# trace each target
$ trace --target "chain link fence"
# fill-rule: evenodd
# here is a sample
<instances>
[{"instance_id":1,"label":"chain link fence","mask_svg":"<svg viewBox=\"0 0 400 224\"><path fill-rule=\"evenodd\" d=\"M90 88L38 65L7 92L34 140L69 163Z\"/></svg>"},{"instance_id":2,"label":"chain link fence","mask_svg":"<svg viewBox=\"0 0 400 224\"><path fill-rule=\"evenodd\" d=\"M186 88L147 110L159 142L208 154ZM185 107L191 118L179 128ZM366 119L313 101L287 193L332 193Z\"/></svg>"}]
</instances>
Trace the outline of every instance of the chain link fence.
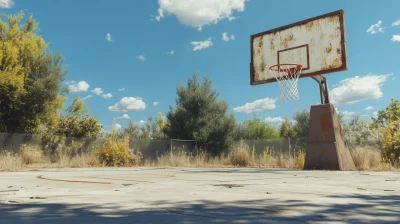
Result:
<instances>
[{"instance_id":1,"label":"chain link fence","mask_svg":"<svg viewBox=\"0 0 400 224\"><path fill-rule=\"evenodd\" d=\"M53 136L49 137L37 135L27 134L0 133L0 152L3 151L16 153L25 145L33 146L41 149L46 153L53 153L59 151L67 152L72 154L77 153L90 153L95 152L100 149L101 145L105 142L106 138L77 138L58 136ZM129 140L129 147L136 152L140 152L145 159L153 159L165 153L172 152L185 152L190 153L202 151L195 140L181 140L174 139L170 140ZM296 146L297 142L296 138L281 138L277 139L257 140L242 140L246 144L253 150L254 148L255 154L262 154L267 149L275 154L283 154L294 155L299 150ZM224 149L223 152L228 153L232 150L230 149Z\"/></svg>"}]
</instances>

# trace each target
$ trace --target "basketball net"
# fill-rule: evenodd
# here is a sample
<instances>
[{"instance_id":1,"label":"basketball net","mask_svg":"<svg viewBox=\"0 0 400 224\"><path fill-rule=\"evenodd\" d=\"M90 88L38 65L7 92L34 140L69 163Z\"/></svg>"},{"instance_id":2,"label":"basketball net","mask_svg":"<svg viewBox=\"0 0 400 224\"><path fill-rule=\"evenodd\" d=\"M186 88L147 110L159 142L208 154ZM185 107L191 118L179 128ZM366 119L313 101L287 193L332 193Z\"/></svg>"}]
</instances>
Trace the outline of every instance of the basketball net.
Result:
<instances>
[{"instance_id":1,"label":"basketball net","mask_svg":"<svg viewBox=\"0 0 400 224\"><path fill-rule=\"evenodd\" d=\"M297 64L281 64L279 65L275 65L270 67L270 70L273 75L276 79L280 86L280 99L285 101L290 100L297 100L299 99L298 90L297 85L298 87L298 80L302 70L302 66Z\"/></svg>"}]
</instances>

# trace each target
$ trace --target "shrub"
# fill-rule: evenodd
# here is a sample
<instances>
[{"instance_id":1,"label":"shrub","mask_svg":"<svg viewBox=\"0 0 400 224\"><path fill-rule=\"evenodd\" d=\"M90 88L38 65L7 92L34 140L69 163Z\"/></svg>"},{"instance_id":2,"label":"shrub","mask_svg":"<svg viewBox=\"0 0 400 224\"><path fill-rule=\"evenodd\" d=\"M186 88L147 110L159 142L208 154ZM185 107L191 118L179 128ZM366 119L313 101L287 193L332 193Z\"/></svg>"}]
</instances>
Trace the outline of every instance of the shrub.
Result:
<instances>
[{"instance_id":1,"label":"shrub","mask_svg":"<svg viewBox=\"0 0 400 224\"><path fill-rule=\"evenodd\" d=\"M345 135L346 141L350 149L354 149L357 147L369 147L367 146L378 148L382 148L382 143L383 135L380 129L371 128L371 123L369 122L360 120L358 116L356 116L347 124L343 124L343 131Z\"/></svg>"},{"instance_id":2,"label":"shrub","mask_svg":"<svg viewBox=\"0 0 400 224\"><path fill-rule=\"evenodd\" d=\"M131 162L132 158L131 154L129 150L129 137L126 136L122 139L118 139L114 133L108 136L106 141L100 149L100 161L106 165L107 166L125 166L129 164Z\"/></svg>"},{"instance_id":3,"label":"shrub","mask_svg":"<svg viewBox=\"0 0 400 224\"><path fill-rule=\"evenodd\" d=\"M400 154L400 120L396 121L394 121L390 123L389 124L386 128L384 135L383 152L383 156L386 161L392 163L393 165L398 163L399 162Z\"/></svg>"},{"instance_id":4,"label":"shrub","mask_svg":"<svg viewBox=\"0 0 400 224\"><path fill-rule=\"evenodd\" d=\"M38 146L32 145L27 145L23 144L19 152L20 155L24 164L26 165L35 164L45 163L46 162L46 158L43 153L43 152Z\"/></svg>"},{"instance_id":5,"label":"shrub","mask_svg":"<svg viewBox=\"0 0 400 224\"><path fill-rule=\"evenodd\" d=\"M378 169L383 165L381 158L381 154L379 149L371 147L357 147L351 151L352 153L353 160L357 169L362 170Z\"/></svg>"},{"instance_id":6,"label":"shrub","mask_svg":"<svg viewBox=\"0 0 400 224\"><path fill-rule=\"evenodd\" d=\"M12 152L0 152L0 171L18 171L24 169L24 163L20 155L11 153Z\"/></svg>"},{"instance_id":7,"label":"shrub","mask_svg":"<svg viewBox=\"0 0 400 224\"><path fill-rule=\"evenodd\" d=\"M241 141L241 142L236 145L234 145L232 151L230 155L231 162L233 166L237 166L244 167L248 166L250 163L250 147L245 143Z\"/></svg>"},{"instance_id":8,"label":"shrub","mask_svg":"<svg viewBox=\"0 0 400 224\"><path fill-rule=\"evenodd\" d=\"M305 153L301 150L300 150L297 155L297 166L299 169L303 169L304 168L305 160Z\"/></svg>"}]
</instances>

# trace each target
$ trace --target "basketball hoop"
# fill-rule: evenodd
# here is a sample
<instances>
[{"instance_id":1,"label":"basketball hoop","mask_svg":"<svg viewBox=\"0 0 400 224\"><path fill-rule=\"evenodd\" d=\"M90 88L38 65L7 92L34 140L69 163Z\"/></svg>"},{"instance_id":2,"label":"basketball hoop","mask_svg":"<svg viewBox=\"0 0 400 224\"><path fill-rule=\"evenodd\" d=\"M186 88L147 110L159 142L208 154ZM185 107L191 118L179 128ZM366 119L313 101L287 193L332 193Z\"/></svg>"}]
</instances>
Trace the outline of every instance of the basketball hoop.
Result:
<instances>
[{"instance_id":1,"label":"basketball hoop","mask_svg":"<svg viewBox=\"0 0 400 224\"><path fill-rule=\"evenodd\" d=\"M279 64L270 67L271 72L277 81L279 83L281 92L280 97L281 100L298 100L299 98L297 84L298 86L298 79L301 73L302 69L302 65L298 64Z\"/></svg>"}]
</instances>

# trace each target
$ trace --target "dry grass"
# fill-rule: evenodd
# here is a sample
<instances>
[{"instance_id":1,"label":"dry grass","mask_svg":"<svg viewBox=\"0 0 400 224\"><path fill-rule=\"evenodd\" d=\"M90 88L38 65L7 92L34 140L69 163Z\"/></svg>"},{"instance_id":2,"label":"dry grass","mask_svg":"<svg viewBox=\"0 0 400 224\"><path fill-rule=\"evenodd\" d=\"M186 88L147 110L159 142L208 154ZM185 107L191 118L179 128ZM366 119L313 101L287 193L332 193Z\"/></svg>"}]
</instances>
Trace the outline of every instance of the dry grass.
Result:
<instances>
[{"instance_id":1,"label":"dry grass","mask_svg":"<svg viewBox=\"0 0 400 224\"><path fill-rule=\"evenodd\" d=\"M4 152L0 153L0 171L18 171L24 169L25 165L22 158L18 154L14 154L7 152Z\"/></svg>"},{"instance_id":2,"label":"dry grass","mask_svg":"<svg viewBox=\"0 0 400 224\"><path fill-rule=\"evenodd\" d=\"M184 152L175 152L171 153L171 152L160 156L159 155L155 161L147 160L145 160L144 165L145 166L171 167L207 167L207 164L210 162L208 157L206 153L202 152L199 153L195 156L192 154Z\"/></svg>"},{"instance_id":3,"label":"dry grass","mask_svg":"<svg viewBox=\"0 0 400 224\"><path fill-rule=\"evenodd\" d=\"M144 162L144 166L163 167L202 167L206 168L223 167L247 167L280 168L302 168L304 165L304 153L302 158L298 159L298 157L290 157L286 155L275 155L267 148L263 154L264 155L256 155L254 147L252 149L247 144L240 142L232 147L231 151L228 155L224 156L211 157L205 153L201 152L194 156L193 154L182 152L167 153L158 157L155 161L147 160Z\"/></svg>"},{"instance_id":4,"label":"dry grass","mask_svg":"<svg viewBox=\"0 0 400 224\"><path fill-rule=\"evenodd\" d=\"M268 148L260 155L255 155L255 149L241 142L234 146L229 154L224 156L212 157L202 151L195 154L182 152L167 153L159 156L154 161L148 160L142 161L141 165L145 166L162 167L198 167L209 168L244 167L277 168L304 169L305 152L299 152L294 158L283 154L276 155ZM51 158L43 154L39 147L27 145L20 148L19 153L0 153L0 171L18 171L27 168L74 168L101 167L105 166L101 162L97 153L83 154L73 156L65 152L61 152ZM357 148L351 151L356 166L358 170L381 171L397 170L391 166L382 162L379 149L369 148Z\"/></svg>"},{"instance_id":5,"label":"dry grass","mask_svg":"<svg viewBox=\"0 0 400 224\"><path fill-rule=\"evenodd\" d=\"M38 146L32 145L23 145L18 153L22 159L24 164L26 165L37 164L45 164L49 163L49 159L44 156L43 152Z\"/></svg>"},{"instance_id":6,"label":"dry grass","mask_svg":"<svg viewBox=\"0 0 400 224\"><path fill-rule=\"evenodd\" d=\"M363 148L357 147L351 151L352 156L354 162L357 169L363 171L369 170L378 171L392 170L391 166L382 162L381 153L379 149L368 147Z\"/></svg>"},{"instance_id":7,"label":"dry grass","mask_svg":"<svg viewBox=\"0 0 400 224\"><path fill-rule=\"evenodd\" d=\"M252 158L253 164L251 165L255 165L255 161L254 150L251 152L253 152L251 157L250 153L250 147L246 144L242 142L241 142L238 144L233 146L232 151L230 154L230 157L231 165L236 166L242 167L246 167L250 165L251 159L250 161L250 157Z\"/></svg>"},{"instance_id":8,"label":"dry grass","mask_svg":"<svg viewBox=\"0 0 400 224\"><path fill-rule=\"evenodd\" d=\"M59 153L56 159L55 163L51 164L52 167L61 168L83 168L94 167L98 167L102 166L101 162L96 154L91 155L89 154L83 154L72 156L66 153Z\"/></svg>"}]
</instances>

